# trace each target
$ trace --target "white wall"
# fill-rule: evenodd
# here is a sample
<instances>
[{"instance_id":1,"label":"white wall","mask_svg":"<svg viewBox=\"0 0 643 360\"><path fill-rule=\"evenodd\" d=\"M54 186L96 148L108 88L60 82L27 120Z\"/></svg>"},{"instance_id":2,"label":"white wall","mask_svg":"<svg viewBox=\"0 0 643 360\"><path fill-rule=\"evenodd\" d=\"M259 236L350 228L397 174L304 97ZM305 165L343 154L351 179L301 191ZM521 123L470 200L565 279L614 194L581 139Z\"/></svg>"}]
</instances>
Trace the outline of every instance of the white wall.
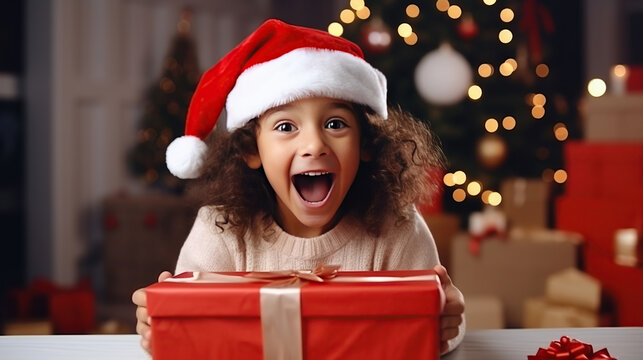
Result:
<instances>
[{"instance_id":1,"label":"white wall","mask_svg":"<svg viewBox=\"0 0 643 360\"><path fill-rule=\"evenodd\" d=\"M27 0L27 60L25 86L27 110L27 279L40 275L48 276L63 284L74 283L78 274L78 264L88 246L85 225L100 225L100 219L86 219L105 196L129 187L131 181L125 169L125 154L134 142L143 92L158 76L183 6L190 5L195 14L192 27L202 69L209 67L248 34L270 14L270 2L263 0L233 1L181 0Z\"/></svg>"}]
</instances>

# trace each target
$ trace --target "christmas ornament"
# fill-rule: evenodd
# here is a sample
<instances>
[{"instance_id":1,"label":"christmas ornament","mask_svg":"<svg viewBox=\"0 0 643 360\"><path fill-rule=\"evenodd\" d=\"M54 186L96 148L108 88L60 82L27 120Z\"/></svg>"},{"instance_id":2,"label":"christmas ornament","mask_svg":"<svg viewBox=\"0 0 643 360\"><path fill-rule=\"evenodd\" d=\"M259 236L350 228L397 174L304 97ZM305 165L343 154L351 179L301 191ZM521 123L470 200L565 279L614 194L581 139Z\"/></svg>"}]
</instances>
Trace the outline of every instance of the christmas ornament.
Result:
<instances>
[{"instance_id":1,"label":"christmas ornament","mask_svg":"<svg viewBox=\"0 0 643 360\"><path fill-rule=\"evenodd\" d=\"M464 40L470 40L476 37L479 33L479 29L477 24L470 13L466 13L457 24L456 29L459 36Z\"/></svg>"},{"instance_id":2,"label":"christmas ornament","mask_svg":"<svg viewBox=\"0 0 643 360\"><path fill-rule=\"evenodd\" d=\"M375 18L367 24L363 26L361 36L361 42L366 50L372 53L384 53L390 49L392 42L392 33L389 27L383 22L381 18Z\"/></svg>"},{"instance_id":3,"label":"christmas ornament","mask_svg":"<svg viewBox=\"0 0 643 360\"><path fill-rule=\"evenodd\" d=\"M481 164L486 168L490 170L497 168L505 161L507 154L507 145L505 141L501 136L494 134L486 134L478 141L477 148L477 157Z\"/></svg>"},{"instance_id":4,"label":"christmas ornament","mask_svg":"<svg viewBox=\"0 0 643 360\"><path fill-rule=\"evenodd\" d=\"M468 89L472 82L472 73L471 66L464 57L449 45L445 43L435 50L429 53L422 58L415 69L415 82L417 90L423 99L432 104L439 105L451 105L460 101L466 96Z\"/></svg>"}]
</instances>

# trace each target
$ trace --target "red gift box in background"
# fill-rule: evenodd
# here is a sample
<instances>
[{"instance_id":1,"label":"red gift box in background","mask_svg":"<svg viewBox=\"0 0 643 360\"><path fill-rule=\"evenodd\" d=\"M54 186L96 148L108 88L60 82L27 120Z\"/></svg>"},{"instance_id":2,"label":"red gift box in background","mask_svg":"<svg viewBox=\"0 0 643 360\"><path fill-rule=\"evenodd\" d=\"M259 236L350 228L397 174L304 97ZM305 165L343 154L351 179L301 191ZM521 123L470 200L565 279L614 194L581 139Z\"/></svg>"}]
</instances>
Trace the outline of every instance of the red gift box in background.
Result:
<instances>
[{"instance_id":1,"label":"red gift box in background","mask_svg":"<svg viewBox=\"0 0 643 360\"><path fill-rule=\"evenodd\" d=\"M614 237L617 230L627 228L641 229L643 225L643 143L567 142L564 151L568 177L565 196L559 197L556 202L556 227L563 230L579 232L585 238L584 265L588 274L600 280L605 293L614 303L619 326L643 326L643 287L643 269L615 264Z\"/></svg>"},{"instance_id":2,"label":"red gift box in background","mask_svg":"<svg viewBox=\"0 0 643 360\"><path fill-rule=\"evenodd\" d=\"M331 282L307 283L301 288L301 322L303 355L306 360L337 358L376 358L439 359L439 316L444 299L439 281L415 281L336 283ZM147 287L148 312L152 318L152 339L154 359L195 358L223 358L263 359L262 325L260 315L260 289L267 283L190 283L162 282ZM340 272L337 276L387 276L402 277L435 274L428 271L348 272ZM226 273L230 275L242 275L245 273Z\"/></svg>"},{"instance_id":3,"label":"red gift box in background","mask_svg":"<svg viewBox=\"0 0 643 360\"><path fill-rule=\"evenodd\" d=\"M628 74L626 86L627 92L631 93L638 92L643 92L643 66L631 66L631 64L628 68Z\"/></svg>"},{"instance_id":4,"label":"red gift box in background","mask_svg":"<svg viewBox=\"0 0 643 360\"><path fill-rule=\"evenodd\" d=\"M50 329L55 334L86 334L95 331L96 317L95 295L89 280L84 278L72 287L62 287L47 279L41 278L36 278L27 289L14 289L9 292L9 313L13 316L9 320L13 322L27 322L37 320L45 320L51 324Z\"/></svg>"},{"instance_id":5,"label":"red gift box in background","mask_svg":"<svg viewBox=\"0 0 643 360\"><path fill-rule=\"evenodd\" d=\"M565 144L564 153L565 164L568 177L566 184L566 195L576 197L616 197L629 199L636 194L643 194L643 143L605 143L575 142L571 141Z\"/></svg>"}]
</instances>

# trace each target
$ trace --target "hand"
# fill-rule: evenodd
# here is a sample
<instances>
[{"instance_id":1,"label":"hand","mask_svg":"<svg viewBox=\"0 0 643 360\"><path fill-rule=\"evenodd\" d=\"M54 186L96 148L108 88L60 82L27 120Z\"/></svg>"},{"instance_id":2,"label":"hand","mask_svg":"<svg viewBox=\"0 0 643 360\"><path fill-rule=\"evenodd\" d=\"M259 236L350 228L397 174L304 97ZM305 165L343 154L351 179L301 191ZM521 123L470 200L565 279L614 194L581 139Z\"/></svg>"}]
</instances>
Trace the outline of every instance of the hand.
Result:
<instances>
[{"instance_id":1,"label":"hand","mask_svg":"<svg viewBox=\"0 0 643 360\"><path fill-rule=\"evenodd\" d=\"M448 348L448 340L455 338L459 333L459 325L463 323L464 303L464 298L461 292L454 286L450 277L445 267L441 265L438 265L433 268L439 277L445 295L446 301L445 306L440 317L440 353L445 352Z\"/></svg>"},{"instance_id":2,"label":"hand","mask_svg":"<svg viewBox=\"0 0 643 360\"><path fill-rule=\"evenodd\" d=\"M141 345L147 352L151 354L151 333L150 328L151 324L151 320L147 313L147 309L145 289L142 288L135 291L132 296L132 300L135 305L137 305L136 315L137 319L137 324L136 329L137 333L141 335L141 339L140 341ZM172 276L171 272L165 271L158 276L158 283Z\"/></svg>"}]
</instances>

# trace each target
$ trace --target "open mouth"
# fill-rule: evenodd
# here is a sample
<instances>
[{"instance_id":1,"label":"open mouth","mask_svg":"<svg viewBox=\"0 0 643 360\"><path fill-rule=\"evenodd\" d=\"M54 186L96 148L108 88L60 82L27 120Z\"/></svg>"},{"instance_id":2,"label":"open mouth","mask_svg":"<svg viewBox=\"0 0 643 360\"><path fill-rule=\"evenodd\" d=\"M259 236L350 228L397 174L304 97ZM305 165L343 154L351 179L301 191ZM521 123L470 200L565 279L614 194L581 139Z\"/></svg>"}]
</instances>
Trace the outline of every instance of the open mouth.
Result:
<instances>
[{"instance_id":1,"label":"open mouth","mask_svg":"<svg viewBox=\"0 0 643 360\"><path fill-rule=\"evenodd\" d=\"M318 202L322 201L326 198L332 187L334 178L334 174L328 172L316 171L312 171L294 175L292 178L293 183L299 194L302 199L308 202Z\"/></svg>"}]
</instances>

